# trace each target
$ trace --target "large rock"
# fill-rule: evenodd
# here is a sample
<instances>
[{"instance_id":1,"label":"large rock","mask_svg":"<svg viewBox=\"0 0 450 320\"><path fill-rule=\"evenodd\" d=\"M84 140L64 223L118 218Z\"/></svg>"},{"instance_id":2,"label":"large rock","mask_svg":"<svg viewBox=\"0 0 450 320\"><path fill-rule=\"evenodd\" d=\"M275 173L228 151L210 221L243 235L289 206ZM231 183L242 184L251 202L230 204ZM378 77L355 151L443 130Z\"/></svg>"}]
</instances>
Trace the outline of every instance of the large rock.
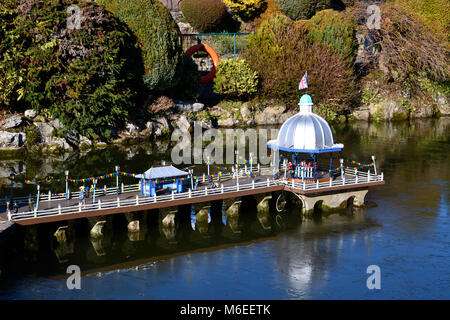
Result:
<instances>
[{"instance_id":1,"label":"large rock","mask_svg":"<svg viewBox=\"0 0 450 320\"><path fill-rule=\"evenodd\" d=\"M80 135L79 140L79 146L92 146L93 143L92 142L90 139L84 136Z\"/></svg>"},{"instance_id":2,"label":"large rock","mask_svg":"<svg viewBox=\"0 0 450 320\"><path fill-rule=\"evenodd\" d=\"M357 120L364 120L366 121L372 119L376 121L381 120L391 120L395 119L399 120L408 118L410 111L398 100L388 100L375 103L371 103L368 105L364 105L354 110L351 115Z\"/></svg>"},{"instance_id":3,"label":"large rock","mask_svg":"<svg viewBox=\"0 0 450 320\"><path fill-rule=\"evenodd\" d=\"M140 130L140 126L134 123L129 123L128 121L125 125L125 131L128 135L135 136L139 134Z\"/></svg>"},{"instance_id":4,"label":"large rock","mask_svg":"<svg viewBox=\"0 0 450 320\"><path fill-rule=\"evenodd\" d=\"M0 131L0 149L17 149L21 148L24 144L26 140L26 134L24 133L18 132L14 132Z\"/></svg>"},{"instance_id":5,"label":"large rock","mask_svg":"<svg viewBox=\"0 0 450 320\"><path fill-rule=\"evenodd\" d=\"M181 33L184 34L190 34L195 33L195 31L193 27L188 23L182 22L178 22L177 24L179 28Z\"/></svg>"},{"instance_id":6,"label":"large rock","mask_svg":"<svg viewBox=\"0 0 450 320\"><path fill-rule=\"evenodd\" d=\"M212 116L219 117L225 117L227 118L232 116L231 112L217 105L215 106L213 106L209 111Z\"/></svg>"},{"instance_id":7,"label":"large rock","mask_svg":"<svg viewBox=\"0 0 450 320\"><path fill-rule=\"evenodd\" d=\"M188 101L174 100L176 110L179 112L199 112L203 110L204 109L204 105L203 103Z\"/></svg>"},{"instance_id":8,"label":"large rock","mask_svg":"<svg viewBox=\"0 0 450 320\"><path fill-rule=\"evenodd\" d=\"M66 137L55 137L52 135L55 128L63 128L59 120L54 120L50 122L34 122L34 124L37 128L39 132L41 138L41 142L47 150L52 151L59 151L63 150L72 151L74 150L74 146L79 144L79 140L78 136L75 132L71 131L68 132Z\"/></svg>"},{"instance_id":9,"label":"large rock","mask_svg":"<svg viewBox=\"0 0 450 320\"><path fill-rule=\"evenodd\" d=\"M209 120L202 119L196 122L204 129L211 129L213 127L212 122L213 121Z\"/></svg>"},{"instance_id":10,"label":"large rock","mask_svg":"<svg viewBox=\"0 0 450 320\"><path fill-rule=\"evenodd\" d=\"M157 137L165 135L170 133L170 126L168 120L165 118L161 117L161 118L156 119L154 123L155 124L155 128L154 133Z\"/></svg>"},{"instance_id":11,"label":"large rock","mask_svg":"<svg viewBox=\"0 0 450 320\"><path fill-rule=\"evenodd\" d=\"M251 121L251 112L249 108L247 103L245 103L241 106L240 111L243 121L247 123L250 119Z\"/></svg>"},{"instance_id":12,"label":"large rock","mask_svg":"<svg viewBox=\"0 0 450 320\"><path fill-rule=\"evenodd\" d=\"M68 151L73 151L73 147L67 142L65 138L51 138L51 139L48 144L47 143L46 149L50 151L63 151L61 150Z\"/></svg>"},{"instance_id":13,"label":"large rock","mask_svg":"<svg viewBox=\"0 0 450 320\"><path fill-rule=\"evenodd\" d=\"M186 117L185 115L181 115L177 121L175 122L176 124L177 129L179 129L185 132L188 132L191 127L191 120Z\"/></svg>"},{"instance_id":14,"label":"large rock","mask_svg":"<svg viewBox=\"0 0 450 320\"><path fill-rule=\"evenodd\" d=\"M439 112L443 115L450 115L450 108L449 97L437 94L436 97L435 101L437 105Z\"/></svg>"},{"instance_id":15,"label":"large rock","mask_svg":"<svg viewBox=\"0 0 450 320\"><path fill-rule=\"evenodd\" d=\"M221 119L219 119L218 122L218 126L223 127L231 127L237 124L237 121L233 118L229 117L231 118Z\"/></svg>"},{"instance_id":16,"label":"large rock","mask_svg":"<svg viewBox=\"0 0 450 320\"><path fill-rule=\"evenodd\" d=\"M17 116L12 116L0 122L0 127L4 128L5 129L10 129L19 127L23 122L23 117L21 116L15 115Z\"/></svg>"},{"instance_id":17,"label":"large rock","mask_svg":"<svg viewBox=\"0 0 450 320\"><path fill-rule=\"evenodd\" d=\"M47 138L51 138L51 135L54 129L55 128L48 123L44 122L34 122L34 124L37 128L42 139L43 144L44 143L47 143Z\"/></svg>"},{"instance_id":18,"label":"large rock","mask_svg":"<svg viewBox=\"0 0 450 320\"><path fill-rule=\"evenodd\" d=\"M37 111L33 109L29 109L24 112L24 116L31 119L35 118L37 115Z\"/></svg>"},{"instance_id":19,"label":"large rock","mask_svg":"<svg viewBox=\"0 0 450 320\"><path fill-rule=\"evenodd\" d=\"M278 124L282 122L282 115L286 109L287 108L283 105L272 105L267 107L261 112L256 113L254 117L254 120L257 125L267 125Z\"/></svg>"},{"instance_id":20,"label":"large rock","mask_svg":"<svg viewBox=\"0 0 450 320\"><path fill-rule=\"evenodd\" d=\"M17 175L26 172L26 167L23 161L19 160L2 160L0 163L0 178L9 178L11 173L13 173Z\"/></svg>"}]
</instances>

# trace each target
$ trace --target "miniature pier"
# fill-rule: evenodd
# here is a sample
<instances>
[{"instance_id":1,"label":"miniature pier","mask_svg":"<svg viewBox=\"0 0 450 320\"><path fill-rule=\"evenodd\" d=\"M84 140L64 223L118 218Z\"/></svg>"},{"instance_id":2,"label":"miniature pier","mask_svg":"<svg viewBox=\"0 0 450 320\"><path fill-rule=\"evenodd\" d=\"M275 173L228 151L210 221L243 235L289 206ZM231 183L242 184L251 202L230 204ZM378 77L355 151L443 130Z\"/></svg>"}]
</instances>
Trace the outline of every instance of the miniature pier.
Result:
<instances>
[{"instance_id":1,"label":"miniature pier","mask_svg":"<svg viewBox=\"0 0 450 320\"><path fill-rule=\"evenodd\" d=\"M344 145L334 142L331 128L324 119L312 112L313 101L309 95L303 95L299 103L300 112L290 118L282 125L277 140L268 141L268 146L272 151L271 165L267 167L239 164L233 165L229 171L211 176L208 162L208 176L196 177L194 186L193 170L185 171L169 166L152 168L141 174L125 174L141 180L138 184L124 185L117 182L115 187L97 189L97 180L114 176L118 178L120 173L116 166L116 173L103 176L80 179L73 181L93 183L92 192L69 194L67 185L69 178L66 170L66 194L39 193L39 183L36 196L25 198L14 197L14 206L5 198L0 200L0 220L22 225L32 225L44 223L143 211L157 209L171 212L165 223L172 223L178 208L196 207L200 214L213 203L231 199L224 211L238 213L242 197L255 196L258 211L268 213L270 209L269 201L279 211L278 202L287 192L300 202L299 213L311 213L319 202L323 208L335 208L350 204L357 206L364 206L364 199L370 187L385 184L383 173L377 173L374 155L371 163L365 165L354 161L350 162L350 166L345 166L341 153ZM333 169L333 156L339 152L339 166Z\"/></svg>"},{"instance_id":2,"label":"miniature pier","mask_svg":"<svg viewBox=\"0 0 450 320\"><path fill-rule=\"evenodd\" d=\"M307 212L314 208L316 201L322 201L329 207L338 207L342 202L352 198L355 205L362 205L369 187L385 184L383 174L375 175L369 172L350 170L345 170L345 174L333 180L322 182L310 182L281 178L275 179L263 170L261 176L254 178L243 176L238 179L234 179L230 176L222 179L219 187L210 188L211 182L200 182L196 190L189 189L185 192L165 194L151 196L141 195L140 184L121 186L121 191L117 195L116 188L109 188L104 195L104 189L96 190L96 197L87 198L84 205L76 194L70 199L66 200L65 196L52 196L48 194L42 197L38 209L31 211L24 198L19 204L19 209L15 212L6 212L4 204L1 210L0 219L23 225L28 225L123 213L195 204L253 195L258 195L275 192L287 191L296 194L303 204L302 211Z\"/></svg>"}]
</instances>

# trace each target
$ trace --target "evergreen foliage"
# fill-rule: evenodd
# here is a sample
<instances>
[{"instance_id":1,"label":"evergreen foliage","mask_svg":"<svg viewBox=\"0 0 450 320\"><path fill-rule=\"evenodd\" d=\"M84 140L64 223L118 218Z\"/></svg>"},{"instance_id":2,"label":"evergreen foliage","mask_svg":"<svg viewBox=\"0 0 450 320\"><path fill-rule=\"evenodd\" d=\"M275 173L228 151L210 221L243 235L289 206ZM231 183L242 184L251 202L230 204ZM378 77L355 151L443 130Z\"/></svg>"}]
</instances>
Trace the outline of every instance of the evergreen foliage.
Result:
<instances>
[{"instance_id":1,"label":"evergreen foliage","mask_svg":"<svg viewBox=\"0 0 450 320\"><path fill-rule=\"evenodd\" d=\"M95 139L107 139L111 137L111 128L122 125L128 118L134 107L143 72L142 63L135 39L129 29L111 14L94 4L83 1L49 0L23 0L16 9L0 9L0 18L2 22L0 26L0 105L6 106L10 111L21 111L31 107L40 112L60 119L67 129L74 129L85 136ZM80 27L68 28L68 7L75 4L80 8Z\"/></svg>"}]
</instances>

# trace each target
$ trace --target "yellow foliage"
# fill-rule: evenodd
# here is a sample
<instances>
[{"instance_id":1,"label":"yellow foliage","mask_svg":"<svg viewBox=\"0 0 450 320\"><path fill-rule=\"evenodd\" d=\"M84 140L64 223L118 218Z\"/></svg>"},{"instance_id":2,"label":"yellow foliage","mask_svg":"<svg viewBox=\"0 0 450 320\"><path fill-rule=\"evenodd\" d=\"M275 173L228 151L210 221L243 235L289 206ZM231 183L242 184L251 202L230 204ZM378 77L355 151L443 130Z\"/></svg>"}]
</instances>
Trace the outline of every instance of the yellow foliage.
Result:
<instances>
[{"instance_id":1,"label":"yellow foliage","mask_svg":"<svg viewBox=\"0 0 450 320\"><path fill-rule=\"evenodd\" d=\"M244 20L248 21L253 19L258 16L267 4L265 0L223 0L224 3L231 8L233 12Z\"/></svg>"}]
</instances>

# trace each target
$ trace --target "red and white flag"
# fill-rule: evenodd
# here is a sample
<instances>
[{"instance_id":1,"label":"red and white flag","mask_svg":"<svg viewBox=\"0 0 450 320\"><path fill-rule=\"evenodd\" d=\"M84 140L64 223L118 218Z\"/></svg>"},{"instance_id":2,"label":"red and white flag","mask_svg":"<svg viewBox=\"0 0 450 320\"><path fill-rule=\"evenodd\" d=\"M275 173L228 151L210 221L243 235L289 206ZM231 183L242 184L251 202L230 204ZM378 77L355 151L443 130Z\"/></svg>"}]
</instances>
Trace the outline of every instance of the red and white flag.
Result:
<instances>
[{"instance_id":1,"label":"red and white flag","mask_svg":"<svg viewBox=\"0 0 450 320\"><path fill-rule=\"evenodd\" d=\"M299 90L305 89L308 88L307 79L307 70L306 72L301 80L299 84Z\"/></svg>"}]
</instances>

